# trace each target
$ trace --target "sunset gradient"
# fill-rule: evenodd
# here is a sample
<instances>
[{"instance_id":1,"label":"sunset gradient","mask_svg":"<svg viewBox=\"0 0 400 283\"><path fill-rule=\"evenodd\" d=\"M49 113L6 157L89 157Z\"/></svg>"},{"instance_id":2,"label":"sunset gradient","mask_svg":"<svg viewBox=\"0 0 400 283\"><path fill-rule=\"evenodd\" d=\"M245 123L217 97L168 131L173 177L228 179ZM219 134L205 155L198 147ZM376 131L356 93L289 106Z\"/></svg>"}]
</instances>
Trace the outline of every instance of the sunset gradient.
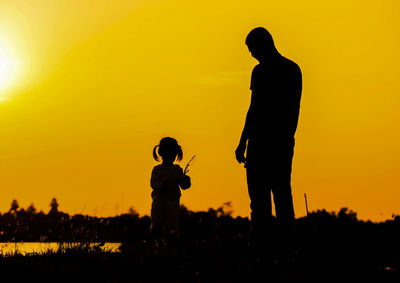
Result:
<instances>
[{"instance_id":1,"label":"sunset gradient","mask_svg":"<svg viewBox=\"0 0 400 283\"><path fill-rule=\"evenodd\" d=\"M183 192L181 202L191 210L206 210L210 207L216 208L232 200L234 215L249 216L250 209L244 168L236 162L234 152L240 137L250 100L250 74L256 63L244 43L247 33L256 26L263 26L271 32L279 52L300 65L303 75L303 90L293 166L292 183L296 217L305 216L304 193L307 193L309 210L324 209L336 211L345 206L357 212L360 219L385 220L400 212L399 167L400 123L400 2L391 0L379 1L266 1L118 0L34 1L0 1L0 50L10 50L10 59L18 63L9 80L0 80L0 104L0 212L7 211L13 198L18 199L21 207L27 207L33 202L36 208L48 212L51 198L56 197L63 212L108 216L127 212L133 206L141 215L149 214L151 202L150 174L155 163L151 151L163 136L173 136L182 145L184 156L181 167L196 153L196 160L191 166L192 188Z\"/></svg>"}]
</instances>

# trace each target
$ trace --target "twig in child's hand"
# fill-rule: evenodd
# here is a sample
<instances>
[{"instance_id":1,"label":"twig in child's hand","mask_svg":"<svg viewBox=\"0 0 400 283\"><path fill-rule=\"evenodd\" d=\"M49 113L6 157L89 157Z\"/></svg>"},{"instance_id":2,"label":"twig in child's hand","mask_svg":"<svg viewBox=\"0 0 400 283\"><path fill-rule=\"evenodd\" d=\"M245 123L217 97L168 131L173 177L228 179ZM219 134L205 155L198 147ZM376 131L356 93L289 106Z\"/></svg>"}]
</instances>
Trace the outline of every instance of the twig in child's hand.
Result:
<instances>
[{"instance_id":1,"label":"twig in child's hand","mask_svg":"<svg viewBox=\"0 0 400 283\"><path fill-rule=\"evenodd\" d=\"M184 170L184 175L185 175L189 172L188 168L190 164L195 157L197 155L194 155L189 161L186 166Z\"/></svg>"}]
</instances>

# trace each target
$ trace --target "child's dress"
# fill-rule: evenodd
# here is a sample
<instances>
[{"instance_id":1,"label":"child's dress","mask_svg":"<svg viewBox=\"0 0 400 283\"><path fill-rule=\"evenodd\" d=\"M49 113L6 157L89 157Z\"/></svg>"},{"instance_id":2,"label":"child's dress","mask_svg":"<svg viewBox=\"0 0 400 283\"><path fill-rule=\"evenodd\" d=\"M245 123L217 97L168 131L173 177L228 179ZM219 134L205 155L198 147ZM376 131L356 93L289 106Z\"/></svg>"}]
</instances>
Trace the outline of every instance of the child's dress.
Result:
<instances>
[{"instance_id":1,"label":"child's dress","mask_svg":"<svg viewBox=\"0 0 400 283\"><path fill-rule=\"evenodd\" d=\"M191 185L189 177L183 174L182 168L178 165L165 165L161 164L153 168L152 174L150 182L153 190L151 195L153 200L151 211L151 218L152 222L151 227L151 231L153 235L160 236L174 234L179 234L179 213L181 192L179 188L188 189Z\"/></svg>"}]
</instances>

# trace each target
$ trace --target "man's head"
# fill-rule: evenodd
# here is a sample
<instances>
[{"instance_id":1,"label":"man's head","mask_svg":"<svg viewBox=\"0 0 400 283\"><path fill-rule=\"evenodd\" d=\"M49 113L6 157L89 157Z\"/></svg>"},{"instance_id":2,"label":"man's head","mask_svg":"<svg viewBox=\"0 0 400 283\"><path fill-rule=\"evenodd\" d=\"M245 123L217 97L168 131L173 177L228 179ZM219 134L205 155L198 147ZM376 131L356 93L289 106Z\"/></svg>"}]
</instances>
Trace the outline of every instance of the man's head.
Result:
<instances>
[{"instance_id":1,"label":"man's head","mask_svg":"<svg viewBox=\"0 0 400 283\"><path fill-rule=\"evenodd\" d=\"M275 47L273 39L271 35L265 28L261 27L257 27L251 31L247 36L245 42L247 46L253 57L260 61L264 61L278 53Z\"/></svg>"}]
</instances>

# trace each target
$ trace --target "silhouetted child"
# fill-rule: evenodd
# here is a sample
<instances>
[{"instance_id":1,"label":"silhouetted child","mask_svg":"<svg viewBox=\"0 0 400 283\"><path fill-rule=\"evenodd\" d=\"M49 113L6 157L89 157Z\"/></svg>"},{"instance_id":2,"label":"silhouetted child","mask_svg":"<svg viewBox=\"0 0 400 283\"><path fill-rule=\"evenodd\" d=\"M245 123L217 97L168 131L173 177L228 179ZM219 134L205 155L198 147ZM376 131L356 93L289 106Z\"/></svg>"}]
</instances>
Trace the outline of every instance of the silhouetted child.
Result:
<instances>
[{"instance_id":1,"label":"silhouetted child","mask_svg":"<svg viewBox=\"0 0 400 283\"><path fill-rule=\"evenodd\" d=\"M160 161L159 157L161 155L162 163L153 168L150 182L153 190L151 195L153 200L151 211L151 233L154 238L176 238L179 234L179 219L180 201L181 193L180 189L187 190L191 185L190 177L185 174L179 165L174 164L175 160L182 161L183 153L181 148L176 140L170 137L161 138L160 144L154 147L153 152L153 156L156 161Z\"/></svg>"}]
</instances>

